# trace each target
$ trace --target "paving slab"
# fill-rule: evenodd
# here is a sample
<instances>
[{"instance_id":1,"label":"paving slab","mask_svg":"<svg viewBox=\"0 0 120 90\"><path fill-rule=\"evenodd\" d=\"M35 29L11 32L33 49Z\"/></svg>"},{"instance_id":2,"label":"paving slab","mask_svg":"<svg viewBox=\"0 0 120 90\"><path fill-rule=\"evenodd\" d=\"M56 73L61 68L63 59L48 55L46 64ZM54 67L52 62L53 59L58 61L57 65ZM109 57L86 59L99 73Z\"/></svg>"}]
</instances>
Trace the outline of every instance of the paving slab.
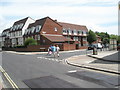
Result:
<instances>
[{"instance_id":1,"label":"paving slab","mask_svg":"<svg viewBox=\"0 0 120 90\"><path fill-rule=\"evenodd\" d=\"M93 58L86 55L84 55L74 56L67 59L66 62L71 65L82 67L93 69L102 71L109 72L113 73L120 74L120 71L118 67L119 67L120 63L116 62L117 61L112 62L114 61L111 62L110 60L113 60L113 57L115 61L116 58L116 56L112 56L112 57L111 59L111 55L114 55L119 53L116 51L105 51L107 52L102 52L101 54L101 51L98 55L94 55L90 54L89 55L97 57L98 58ZM101 59L104 57L107 57L106 61L100 60Z\"/></svg>"}]
</instances>

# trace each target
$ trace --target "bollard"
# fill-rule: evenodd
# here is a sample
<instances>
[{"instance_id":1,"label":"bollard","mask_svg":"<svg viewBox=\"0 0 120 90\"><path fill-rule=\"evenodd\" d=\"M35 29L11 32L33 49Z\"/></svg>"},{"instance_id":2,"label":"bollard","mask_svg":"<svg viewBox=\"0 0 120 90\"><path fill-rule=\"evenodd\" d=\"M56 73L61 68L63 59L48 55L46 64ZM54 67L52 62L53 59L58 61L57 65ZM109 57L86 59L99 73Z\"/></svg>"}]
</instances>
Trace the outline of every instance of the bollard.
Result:
<instances>
[{"instance_id":1,"label":"bollard","mask_svg":"<svg viewBox=\"0 0 120 90\"><path fill-rule=\"evenodd\" d=\"M95 46L93 49L93 55L97 55L97 48Z\"/></svg>"}]
</instances>

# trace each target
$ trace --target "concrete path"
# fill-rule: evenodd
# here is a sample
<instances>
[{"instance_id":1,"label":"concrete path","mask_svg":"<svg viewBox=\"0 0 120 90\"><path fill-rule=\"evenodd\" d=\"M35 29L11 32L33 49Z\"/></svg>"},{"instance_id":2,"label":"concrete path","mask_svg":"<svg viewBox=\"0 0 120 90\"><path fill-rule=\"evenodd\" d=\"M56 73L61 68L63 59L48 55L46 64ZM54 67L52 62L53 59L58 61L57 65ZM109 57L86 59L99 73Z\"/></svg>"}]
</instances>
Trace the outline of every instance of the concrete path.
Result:
<instances>
[{"instance_id":1,"label":"concrete path","mask_svg":"<svg viewBox=\"0 0 120 90\"><path fill-rule=\"evenodd\" d=\"M89 56L85 55L74 56L67 59L66 62L71 65L81 67L92 69L97 70L108 72L113 73L120 74L120 69L119 71L118 67L120 64L120 63L116 62L117 61L119 60L115 60L118 58L117 54L118 56L118 52L116 51L105 51L103 52L98 53L98 55L95 55L89 54ZM91 58L94 57L96 58Z\"/></svg>"},{"instance_id":2,"label":"concrete path","mask_svg":"<svg viewBox=\"0 0 120 90\"><path fill-rule=\"evenodd\" d=\"M112 62L120 62L120 55L119 57L120 53L120 52L116 51L101 51L103 52L98 52L98 54L96 55L88 54L88 56L98 59L99 59Z\"/></svg>"}]
</instances>

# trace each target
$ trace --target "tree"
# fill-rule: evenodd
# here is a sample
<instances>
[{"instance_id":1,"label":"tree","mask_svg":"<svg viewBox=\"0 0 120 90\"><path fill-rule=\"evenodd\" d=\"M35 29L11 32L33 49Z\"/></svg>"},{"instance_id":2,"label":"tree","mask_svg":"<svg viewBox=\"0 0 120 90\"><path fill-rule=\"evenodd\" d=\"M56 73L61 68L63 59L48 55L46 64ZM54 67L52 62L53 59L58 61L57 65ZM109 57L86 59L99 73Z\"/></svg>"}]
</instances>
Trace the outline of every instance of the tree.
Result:
<instances>
[{"instance_id":1,"label":"tree","mask_svg":"<svg viewBox=\"0 0 120 90\"><path fill-rule=\"evenodd\" d=\"M95 31L96 35L100 36L101 40L104 45L109 43L110 37L110 35L106 32L96 32Z\"/></svg>"},{"instance_id":2,"label":"tree","mask_svg":"<svg viewBox=\"0 0 120 90\"><path fill-rule=\"evenodd\" d=\"M119 36L112 34L111 34L110 37L110 39L116 39L117 41L118 37Z\"/></svg>"},{"instance_id":3,"label":"tree","mask_svg":"<svg viewBox=\"0 0 120 90\"><path fill-rule=\"evenodd\" d=\"M110 39L108 38L103 38L102 44L103 43L105 45L109 43Z\"/></svg>"},{"instance_id":4,"label":"tree","mask_svg":"<svg viewBox=\"0 0 120 90\"><path fill-rule=\"evenodd\" d=\"M37 45L37 41L32 38L28 38L24 43L24 46L33 45Z\"/></svg>"},{"instance_id":5,"label":"tree","mask_svg":"<svg viewBox=\"0 0 120 90\"><path fill-rule=\"evenodd\" d=\"M91 44L95 41L97 40L96 35L91 29L88 33L87 40L89 44Z\"/></svg>"}]
</instances>

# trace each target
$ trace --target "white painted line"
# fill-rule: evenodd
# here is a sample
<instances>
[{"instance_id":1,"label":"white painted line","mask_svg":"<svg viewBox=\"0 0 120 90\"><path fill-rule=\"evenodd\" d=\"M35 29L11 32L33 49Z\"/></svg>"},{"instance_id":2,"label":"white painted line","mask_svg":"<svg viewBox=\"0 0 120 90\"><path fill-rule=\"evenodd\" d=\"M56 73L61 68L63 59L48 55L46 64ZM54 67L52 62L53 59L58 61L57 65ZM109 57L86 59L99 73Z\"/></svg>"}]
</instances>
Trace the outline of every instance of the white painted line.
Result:
<instances>
[{"instance_id":1,"label":"white painted line","mask_svg":"<svg viewBox=\"0 0 120 90\"><path fill-rule=\"evenodd\" d=\"M54 59L50 59L53 61L54 61Z\"/></svg>"},{"instance_id":2,"label":"white painted line","mask_svg":"<svg viewBox=\"0 0 120 90\"><path fill-rule=\"evenodd\" d=\"M77 70L70 70L72 71L67 71L70 73L77 72Z\"/></svg>"},{"instance_id":3,"label":"white painted line","mask_svg":"<svg viewBox=\"0 0 120 90\"><path fill-rule=\"evenodd\" d=\"M58 59L55 59L55 61L58 61Z\"/></svg>"}]
</instances>

